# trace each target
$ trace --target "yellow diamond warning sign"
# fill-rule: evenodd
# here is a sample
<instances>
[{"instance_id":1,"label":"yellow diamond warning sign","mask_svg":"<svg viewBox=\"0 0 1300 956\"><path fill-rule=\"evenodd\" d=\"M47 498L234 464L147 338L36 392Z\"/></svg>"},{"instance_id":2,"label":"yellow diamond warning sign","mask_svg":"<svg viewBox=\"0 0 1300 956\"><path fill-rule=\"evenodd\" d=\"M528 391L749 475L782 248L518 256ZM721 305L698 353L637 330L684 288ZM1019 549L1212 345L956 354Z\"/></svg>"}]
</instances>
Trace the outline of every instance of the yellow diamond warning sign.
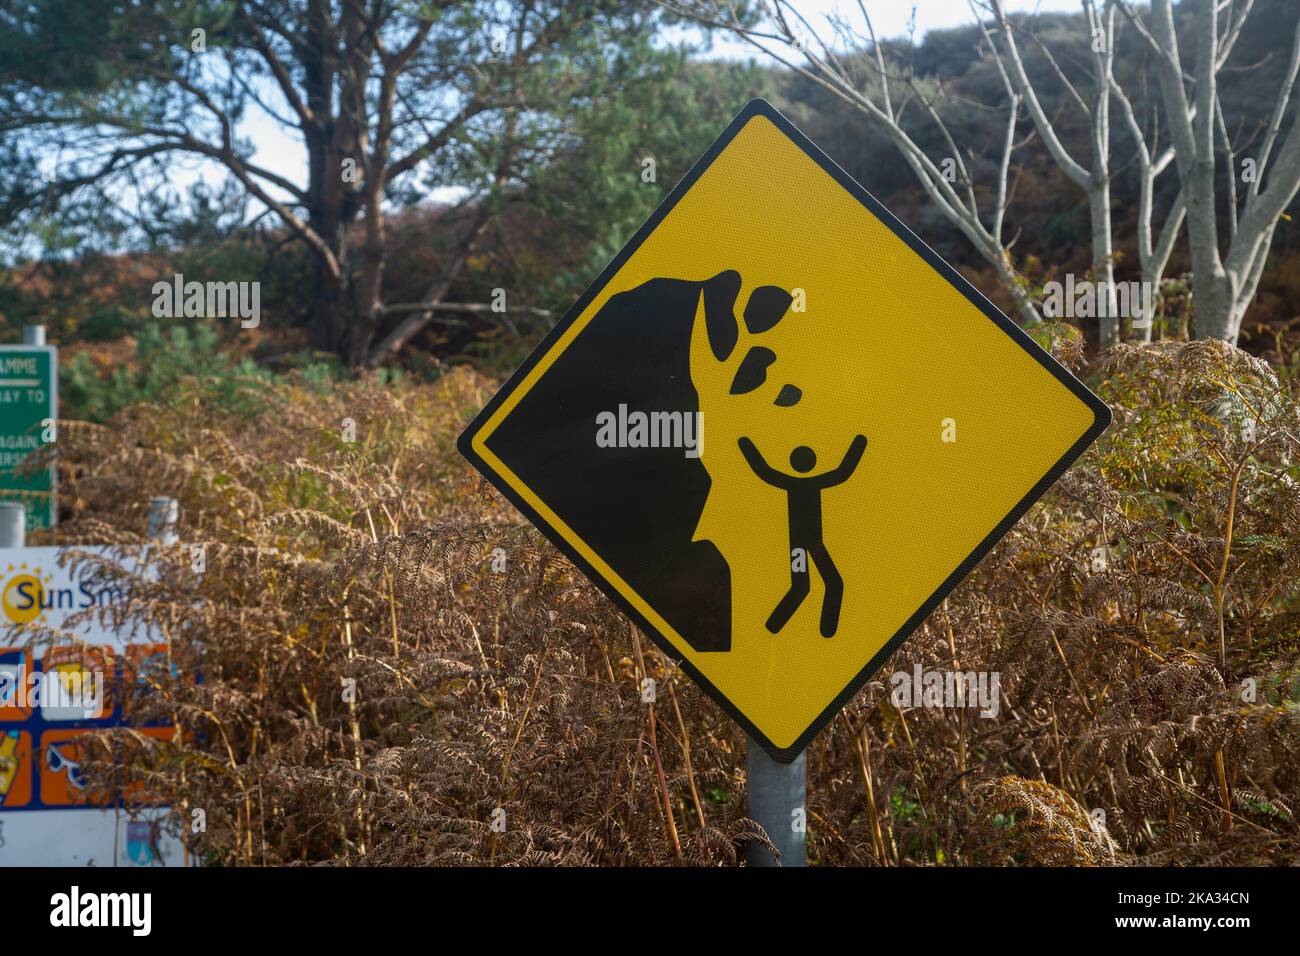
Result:
<instances>
[{"instance_id":1,"label":"yellow diamond warning sign","mask_svg":"<svg viewBox=\"0 0 1300 956\"><path fill-rule=\"evenodd\" d=\"M1108 425L1109 409L916 237L767 103L751 102L460 437L460 451L779 760L792 760L1023 513Z\"/></svg>"}]
</instances>

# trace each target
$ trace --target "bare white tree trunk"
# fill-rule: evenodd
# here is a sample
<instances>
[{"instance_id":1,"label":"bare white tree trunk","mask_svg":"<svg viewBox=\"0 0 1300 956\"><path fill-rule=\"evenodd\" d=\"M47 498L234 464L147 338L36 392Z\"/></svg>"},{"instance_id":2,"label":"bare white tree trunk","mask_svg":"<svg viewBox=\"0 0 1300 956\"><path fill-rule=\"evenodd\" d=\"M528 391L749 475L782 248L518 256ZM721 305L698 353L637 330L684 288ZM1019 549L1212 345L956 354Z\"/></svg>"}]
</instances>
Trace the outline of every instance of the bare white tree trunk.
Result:
<instances>
[{"instance_id":1,"label":"bare white tree trunk","mask_svg":"<svg viewBox=\"0 0 1300 956\"><path fill-rule=\"evenodd\" d=\"M1067 177L1085 193L1089 206L1092 280L1099 284L1098 309L1098 344L1103 349L1119 342L1120 328L1115 292L1110 183L1110 99L1115 80L1113 75L1116 9L1112 0L1100 12L1091 0L1083 0L1087 19L1095 89L1087 100L1071 83L1045 45L1040 48L1075 103L1088 118L1090 158L1087 169L1070 154L1059 137L1028 76L1015 34L1015 29L1007 16L1003 0L988 0L1001 40L1001 47L993 46L995 56L1005 65L1050 156Z\"/></svg>"},{"instance_id":2,"label":"bare white tree trunk","mask_svg":"<svg viewBox=\"0 0 1300 956\"><path fill-rule=\"evenodd\" d=\"M1171 0L1153 0L1148 24L1125 1L1121 6L1155 55L1155 60L1185 202L1198 337L1237 341L1245 311L1254 297L1278 220L1300 189L1300 124L1295 124L1279 146L1278 138L1300 68L1300 27L1298 23L1285 78L1259 156L1254 158L1254 178L1240 207L1236 193L1238 170L1222 123L1216 76L1225 63L1254 4L1254 0L1225 5L1213 0L1184 0L1194 11L1195 72L1191 74L1193 98L1189 97ZM1231 163L1226 254L1222 252L1216 201L1216 131L1222 135ZM1226 10L1222 30L1219 15ZM1265 174L1268 188L1260 187Z\"/></svg>"},{"instance_id":3,"label":"bare white tree trunk","mask_svg":"<svg viewBox=\"0 0 1300 956\"><path fill-rule=\"evenodd\" d=\"M1115 84L1114 93L1123 113L1127 127L1135 143L1139 182L1139 200L1137 220L1137 241L1142 280L1152 291L1153 302L1160 289L1168 262L1185 217L1186 207L1184 193L1180 191L1167 215L1157 239L1153 225L1154 190L1156 180L1173 161L1174 153L1172 147L1164 149L1158 157L1153 157L1142 127L1128 98L1119 84ZM1153 329L1153 315L1148 314L1133 324L1146 342L1151 342Z\"/></svg>"}]
</instances>

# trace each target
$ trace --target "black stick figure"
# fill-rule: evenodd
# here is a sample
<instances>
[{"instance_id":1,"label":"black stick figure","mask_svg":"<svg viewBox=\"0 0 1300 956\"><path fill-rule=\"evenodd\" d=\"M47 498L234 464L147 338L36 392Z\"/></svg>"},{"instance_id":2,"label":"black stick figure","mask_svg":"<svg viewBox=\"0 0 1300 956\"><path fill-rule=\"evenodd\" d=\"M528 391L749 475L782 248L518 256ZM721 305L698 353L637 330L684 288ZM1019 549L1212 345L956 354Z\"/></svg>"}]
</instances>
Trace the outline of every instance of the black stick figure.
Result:
<instances>
[{"instance_id":1,"label":"black stick figure","mask_svg":"<svg viewBox=\"0 0 1300 956\"><path fill-rule=\"evenodd\" d=\"M766 628L774 634L780 631L810 592L810 585L807 560L815 562L825 587L820 624L821 636L828 638L836 633L843 594L843 581L828 553L823 538L821 502L821 490L843 483L855 470L867 446L867 439L859 434L853 439L840 464L832 470L817 475L787 474L769 466L748 437L739 438L739 447L751 468L761 480L787 492L789 535L791 554L791 587L767 619ZM791 466L798 472L806 473L816 465L816 455L810 447L798 446L790 455ZM796 549L802 549L805 557L803 570L797 570L793 556Z\"/></svg>"}]
</instances>

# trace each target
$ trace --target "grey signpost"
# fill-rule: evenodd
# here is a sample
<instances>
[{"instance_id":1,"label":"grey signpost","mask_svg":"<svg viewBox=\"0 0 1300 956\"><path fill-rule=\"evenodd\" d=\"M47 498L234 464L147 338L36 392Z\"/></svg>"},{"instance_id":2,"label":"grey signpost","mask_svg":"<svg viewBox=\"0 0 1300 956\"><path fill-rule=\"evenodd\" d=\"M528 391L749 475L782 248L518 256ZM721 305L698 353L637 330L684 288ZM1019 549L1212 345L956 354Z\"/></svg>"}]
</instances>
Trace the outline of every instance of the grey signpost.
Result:
<instances>
[{"instance_id":1,"label":"grey signpost","mask_svg":"<svg viewBox=\"0 0 1300 956\"><path fill-rule=\"evenodd\" d=\"M165 544L175 544L179 539L176 529L179 517L179 505L177 499L163 496L150 498L148 518L148 536Z\"/></svg>"},{"instance_id":2,"label":"grey signpost","mask_svg":"<svg viewBox=\"0 0 1300 956\"><path fill-rule=\"evenodd\" d=\"M21 548L25 546L26 512L25 506L18 502L0 502L0 548Z\"/></svg>"},{"instance_id":3,"label":"grey signpost","mask_svg":"<svg viewBox=\"0 0 1300 956\"><path fill-rule=\"evenodd\" d=\"M749 866L804 866L806 858L806 755L802 752L792 763L784 764L775 761L759 743L750 738L747 742L746 766L747 776L747 816L762 827L780 854L776 859L766 845L756 839L747 845L746 856Z\"/></svg>"}]
</instances>

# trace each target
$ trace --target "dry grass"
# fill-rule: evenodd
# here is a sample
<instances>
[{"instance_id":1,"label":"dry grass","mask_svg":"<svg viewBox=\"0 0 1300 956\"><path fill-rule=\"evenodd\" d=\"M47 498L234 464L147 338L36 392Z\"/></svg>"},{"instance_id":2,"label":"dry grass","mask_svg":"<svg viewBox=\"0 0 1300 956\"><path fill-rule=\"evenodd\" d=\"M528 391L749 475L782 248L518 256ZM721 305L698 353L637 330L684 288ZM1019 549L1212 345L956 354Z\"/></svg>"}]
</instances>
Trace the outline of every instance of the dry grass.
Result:
<instances>
[{"instance_id":1,"label":"dry grass","mask_svg":"<svg viewBox=\"0 0 1300 956\"><path fill-rule=\"evenodd\" d=\"M157 581L136 581L128 613L167 634L178 676L154 675L154 691L132 701L140 716L169 718L182 731L174 741L129 740L132 760L96 768L104 787L137 784L181 810L205 809L208 830L188 837L212 863L735 864L744 819L743 740L734 725L455 455L453 438L493 385L460 367L433 384L384 388L363 382L323 396L286 382L255 422L217 415L198 398L176 415L138 407L106 429L67 423L61 432L63 486L77 513L56 534L66 542L144 540L146 498L163 493L181 499L184 545L170 550ZM1300 863L1300 471L1300 400L1262 364L1217 342L1116 350L1096 374L1117 415L1114 429L1003 542L809 749L810 861L823 864L1118 863ZM1002 711L992 720L968 710L895 707L887 673L923 666L1001 673ZM191 572L189 543L206 545L206 572ZM658 704L640 702L643 675L659 680ZM355 419L357 442L341 441L342 419ZM1240 698L1244 678L1259 688L1254 703ZM504 574L492 570L495 548L507 557Z\"/></svg>"}]
</instances>

